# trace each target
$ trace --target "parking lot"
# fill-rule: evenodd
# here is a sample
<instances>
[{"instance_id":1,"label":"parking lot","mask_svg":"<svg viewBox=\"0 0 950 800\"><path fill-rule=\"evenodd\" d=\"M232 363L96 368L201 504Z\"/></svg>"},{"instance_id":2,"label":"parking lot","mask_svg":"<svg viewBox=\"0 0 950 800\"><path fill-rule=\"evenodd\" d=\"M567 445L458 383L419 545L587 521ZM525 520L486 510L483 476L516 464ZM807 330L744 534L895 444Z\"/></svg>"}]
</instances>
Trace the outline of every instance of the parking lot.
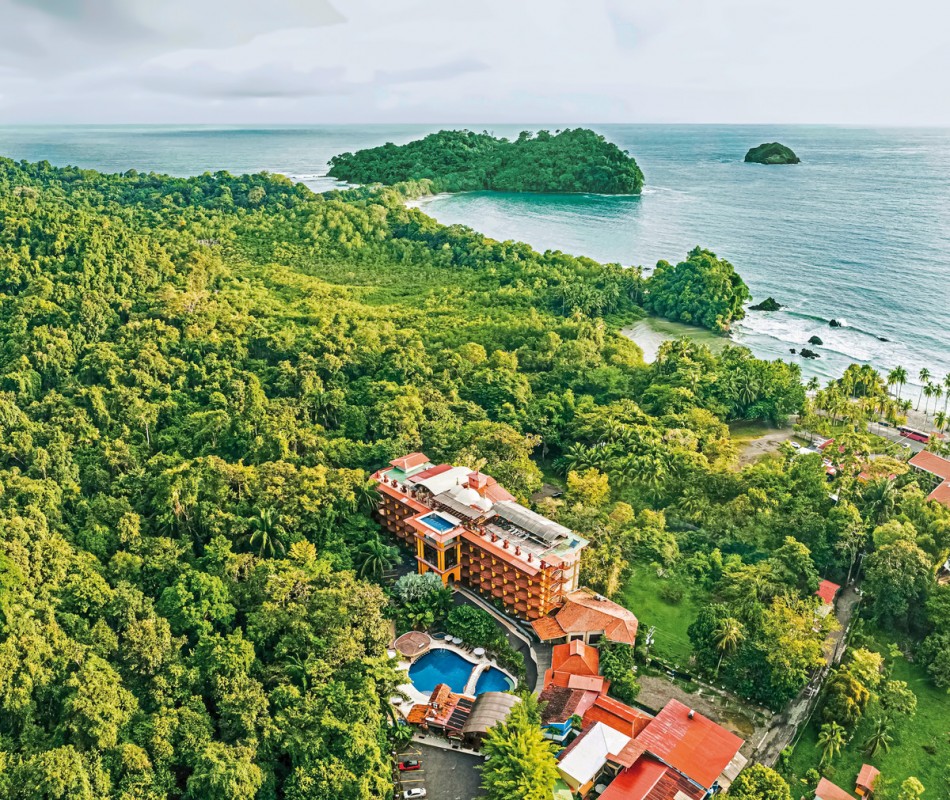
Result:
<instances>
[{"instance_id":1,"label":"parking lot","mask_svg":"<svg viewBox=\"0 0 950 800\"><path fill-rule=\"evenodd\" d=\"M426 788L426 800L471 800L480 794L480 773L474 768L483 762L482 758L471 754L442 748L414 741L403 751L399 754L398 760L417 759L422 763L422 769L399 773L399 783L397 800L402 797L402 793L413 788Z\"/></svg>"}]
</instances>

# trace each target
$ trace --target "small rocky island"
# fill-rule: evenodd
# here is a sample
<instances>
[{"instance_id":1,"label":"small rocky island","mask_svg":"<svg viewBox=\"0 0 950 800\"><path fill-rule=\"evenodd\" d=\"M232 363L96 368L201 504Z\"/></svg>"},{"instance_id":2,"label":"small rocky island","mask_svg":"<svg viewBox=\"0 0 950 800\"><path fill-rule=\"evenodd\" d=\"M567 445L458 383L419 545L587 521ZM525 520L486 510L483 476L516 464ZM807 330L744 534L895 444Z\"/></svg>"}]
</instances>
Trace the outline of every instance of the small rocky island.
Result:
<instances>
[{"instance_id":1,"label":"small rocky island","mask_svg":"<svg viewBox=\"0 0 950 800\"><path fill-rule=\"evenodd\" d=\"M770 295L767 299L755 305L750 306L749 309L755 311L766 311L768 312L780 310L783 306L773 299Z\"/></svg>"},{"instance_id":2,"label":"small rocky island","mask_svg":"<svg viewBox=\"0 0 950 800\"><path fill-rule=\"evenodd\" d=\"M743 159L747 163L754 163L770 165L795 164L800 163L800 159L790 148L777 142L762 144L749 150Z\"/></svg>"}]
</instances>

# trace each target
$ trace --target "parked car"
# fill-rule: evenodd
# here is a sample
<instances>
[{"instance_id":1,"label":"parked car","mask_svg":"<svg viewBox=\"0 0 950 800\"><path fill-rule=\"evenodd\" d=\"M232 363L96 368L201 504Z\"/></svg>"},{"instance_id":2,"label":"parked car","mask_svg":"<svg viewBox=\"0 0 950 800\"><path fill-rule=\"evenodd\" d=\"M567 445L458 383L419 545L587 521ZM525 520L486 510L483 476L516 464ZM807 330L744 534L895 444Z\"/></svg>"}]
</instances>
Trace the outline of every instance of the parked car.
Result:
<instances>
[{"instance_id":1,"label":"parked car","mask_svg":"<svg viewBox=\"0 0 950 800\"><path fill-rule=\"evenodd\" d=\"M398 763L398 767L399 771L409 771L421 769L422 765L421 761L417 759L408 759Z\"/></svg>"},{"instance_id":2,"label":"parked car","mask_svg":"<svg viewBox=\"0 0 950 800\"><path fill-rule=\"evenodd\" d=\"M799 443L793 441L789 443L793 449L798 450L802 447Z\"/></svg>"},{"instance_id":3,"label":"parked car","mask_svg":"<svg viewBox=\"0 0 950 800\"><path fill-rule=\"evenodd\" d=\"M426 798L427 793L425 788L412 788L404 792L402 796L404 800L415 800L418 798Z\"/></svg>"}]
</instances>

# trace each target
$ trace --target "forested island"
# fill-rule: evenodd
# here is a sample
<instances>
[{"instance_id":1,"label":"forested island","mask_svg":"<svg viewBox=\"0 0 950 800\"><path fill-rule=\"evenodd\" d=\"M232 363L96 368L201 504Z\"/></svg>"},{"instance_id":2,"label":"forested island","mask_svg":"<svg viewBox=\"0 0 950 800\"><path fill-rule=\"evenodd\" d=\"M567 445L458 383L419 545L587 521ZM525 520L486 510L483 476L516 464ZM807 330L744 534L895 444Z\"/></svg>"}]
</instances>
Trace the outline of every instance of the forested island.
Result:
<instances>
[{"instance_id":1,"label":"forested island","mask_svg":"<svg viewBox=\"0 0 950 800\"><path fill-rule=\"evenodd\" d=\"M515 141L465 130L444 130L401 146L388 143L382 146L336 156L331 159L329 175L346 182L363 185L377 183L389 185L409 181L429 181L433 192L453 192L483 190L518 192L626 194L640 194L645 179L634 158L591 130L578 128L551 133L545 129L536 133L522 132Z\"/></svg>"},{"instance_id":2,"label":"forested island","mask_svg":"<svg viewBox=\"0 0 950 800\"><path fill-rule=\"evenodd\" d=\"M839 669L821 719L838 727L910 719L926 680L950 685L946 638L950 588L935 583L935 567L950 549L950 511L924 500L927 489L894 458L866 463L865 413L886 398L882 379L864 366L807 400L798 365L760 360L730 345L719 354L685 340L666 343L652 365L605 320L644 314L643 306L719 328L738 316L748 291L731 266L701 248L645 281L640 271L488 238L462 226L445 227L402 202L416 187L363 188L318 195L279 176L104 174L0 159L0 603L0 796L14 800L245 800L376 800L393 796L391 751L402 729L388 724L395 687L404 680L386 654L392 626L423 628L445 622L445 605L405 597L381 580L398 553L369 515L377 496L368 474L397 456L423 449L431 458L486 469L526 504L546 475L564 485L564 496L538 501L537 509L591 541L581 582L644 613L627 594L648 580L665 602L703 604L681 639L695 668L743 698L779 710L822 665L826 623L815 622L818 576L841 580L863 568L865 621L852 640L856 655ZM820 454L797 456L790 448L740 469L729 422L782 421L801 411L817 426L851 420L829 455L839 472L834 498ZM897 678L907 660L884 645L897 637L917 660L914 690ZM628 668L616 687L637 694ZM553 754L545 751L542 777L553 774Z\"/></svg>"},{"instance_id":3,"label":"forested island","mask_svg":"<svg viewBox=\"0 0 950 800\"><path fill-rule=\"evenodd\" d=\"M800 158L788 147L777 142L760 144L750 149L743 160L747 163L755 163L769 165L784 165L800 163Z\"/></svg>"}]
</instances>

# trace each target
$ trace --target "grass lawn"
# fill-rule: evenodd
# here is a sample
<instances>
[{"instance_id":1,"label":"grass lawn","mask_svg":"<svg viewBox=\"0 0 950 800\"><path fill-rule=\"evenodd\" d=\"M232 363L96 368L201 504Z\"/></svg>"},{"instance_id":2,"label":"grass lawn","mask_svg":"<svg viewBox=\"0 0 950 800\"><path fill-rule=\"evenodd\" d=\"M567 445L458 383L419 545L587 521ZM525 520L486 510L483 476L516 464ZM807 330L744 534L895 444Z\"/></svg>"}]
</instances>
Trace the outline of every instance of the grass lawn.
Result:
<instances>
[{"instance_id":1,"label":"grass lawn","mask_svg":"<svg viewBox=\"0 0 950 800\"><path fill-rule=\"evenodd\" d=\"M935 687L922 666L900 657L894 662L892 678L905 681L918 697L917 713L913 718L900 721L893 730L893 742L889 752L878 751L872 759L867 759L861 749L872 728L872 720L867 716L858 724L853 737L824 774L847 791L853 791L855 778L862 764L868 762L880 769L883 777L896 787L909 776L914 775L925 785L927 798L947 797L947 769L950 764L950 694ZM786 776L792 787L793 798L815 788L799 781L810 768L817 768L820 757L817 738L820 723L817 713L792 754ZM889 639L885 634L876 634L874 644L868 647L884 653Z\"/></svg>"},{"instance_id":2,"label":"grass lawn","mask_svg":"<svg viewBox=\"0 0 950 800\"><path fill-rule=\"evenodd\" d=\"M651 625L657 627L653 652L665 660L684 667L688 662L691 652L687 629L696 618L701 601L686 587L681 600L675 604L669 603L662 599L660 591L663 586L669 583L668 579L658 577L655 570L647 564L634 563L632 575L623 588L617 600L637 616L641 628L645 629Z\"/></svg>"}]
</instances>

